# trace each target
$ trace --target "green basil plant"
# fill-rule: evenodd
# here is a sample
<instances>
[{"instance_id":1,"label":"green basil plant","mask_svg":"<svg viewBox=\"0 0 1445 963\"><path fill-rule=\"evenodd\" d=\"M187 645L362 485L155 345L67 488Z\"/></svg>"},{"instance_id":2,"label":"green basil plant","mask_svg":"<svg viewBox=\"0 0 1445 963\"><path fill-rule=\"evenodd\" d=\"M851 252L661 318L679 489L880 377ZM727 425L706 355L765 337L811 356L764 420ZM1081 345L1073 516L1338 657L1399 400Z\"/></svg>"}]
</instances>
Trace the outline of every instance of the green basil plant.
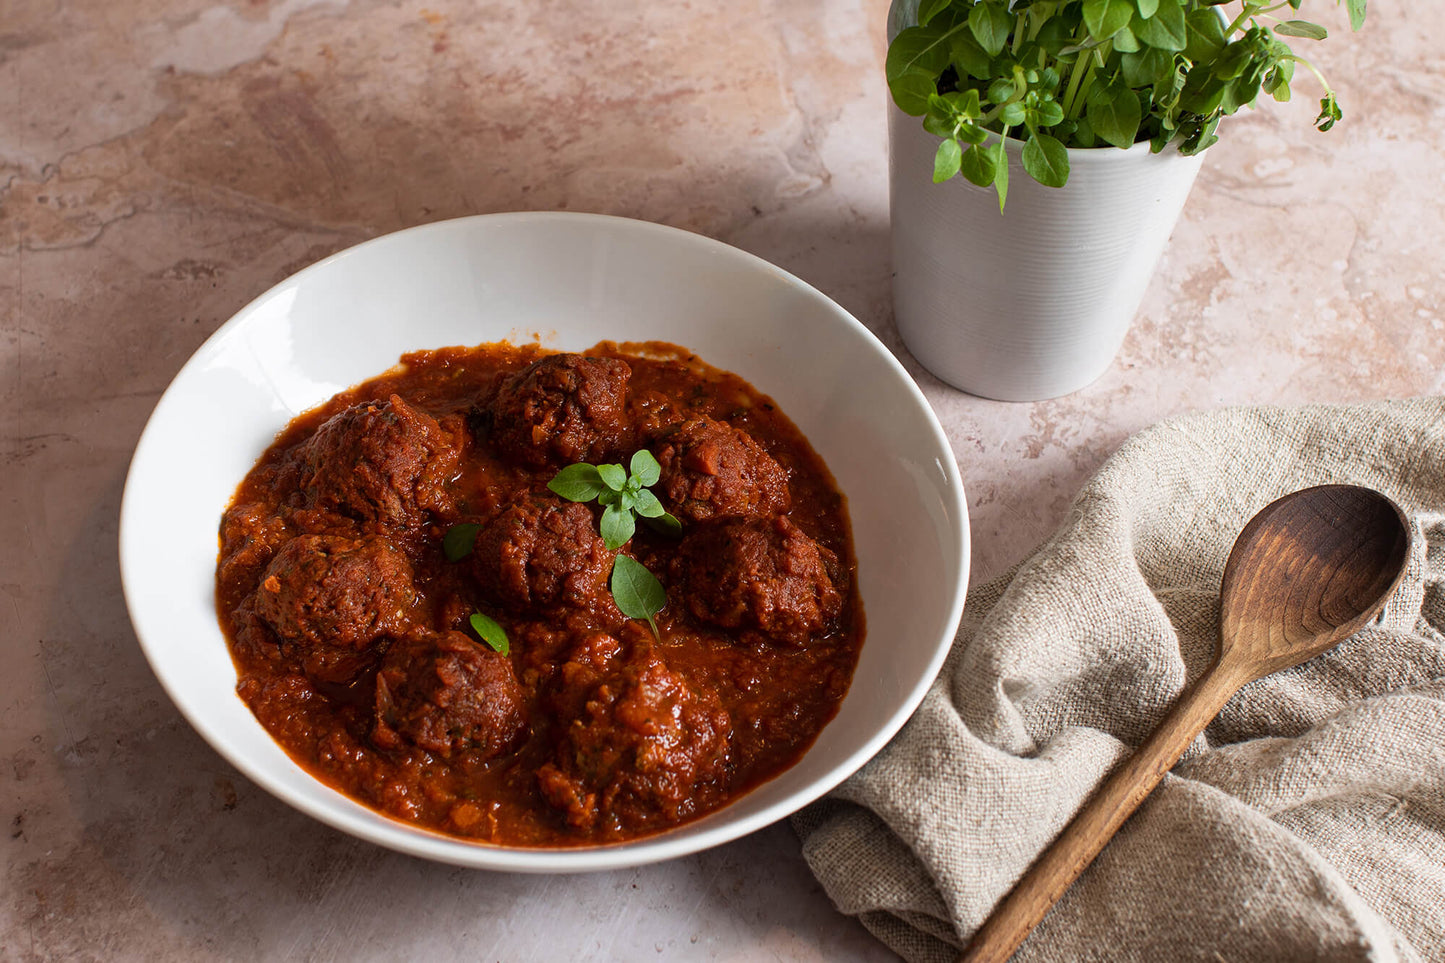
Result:
<instances>
[{"instance_id":1,"label":"green basil plant","mask_svg":"<svg viewBox=\"0 0 1445 963\"><path fill-rule=\"evenodd\" d=\"M1155 153L1172 144L1188 156L1215 144L1219 119L1253 103L1262 91L1280 102L1289 100L1296 64L1311 70L1325 89L1315 126L1328 131L1342 115L1333 91L1318 70L1279 37L1323 40L1325 28L1291 16L1304 0L921 0L915 24L899 32L889 46L885 71L894 103L907 114L923 117L923 128L942 138L935 157L934 182L942 182L960 174L978 186L995 186L1001 211L1007 196L1008 172L1003 137L1024 141L1020 159L1027 174L1045 186L1062 187L1069 177L1068 147L1127 147L1146 140ZM1365 20L1366 0L1336 0L1347 6L1352 27L1358 30Z\"/></svg>"}]
</instances>

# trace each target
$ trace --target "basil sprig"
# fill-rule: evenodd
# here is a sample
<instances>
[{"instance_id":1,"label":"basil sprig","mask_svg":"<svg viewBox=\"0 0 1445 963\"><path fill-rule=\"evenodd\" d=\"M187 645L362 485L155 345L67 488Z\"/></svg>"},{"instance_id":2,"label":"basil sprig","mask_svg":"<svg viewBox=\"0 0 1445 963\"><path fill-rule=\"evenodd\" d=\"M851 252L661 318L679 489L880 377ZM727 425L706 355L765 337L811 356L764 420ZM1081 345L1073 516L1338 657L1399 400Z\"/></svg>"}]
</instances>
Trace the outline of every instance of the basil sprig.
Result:
<instances>
[{"instance_id":1,"label":"basil sprig","mask_svg":"<svg viewBox=\"0 0 1445 963\"><path fill-rule=\"evenodd\" d=\"M580 462L563 468L546 486L560 497L576 502L598 501L604 508L598 527L607 549L616 551L634 536L637 517L653 521L665 532L680 533L680 522L666 510L649 487L660 481L661 467L650 451L642 449L634 453L626 470L619 464L594 465Z\"/></svg>"}]
</instances>

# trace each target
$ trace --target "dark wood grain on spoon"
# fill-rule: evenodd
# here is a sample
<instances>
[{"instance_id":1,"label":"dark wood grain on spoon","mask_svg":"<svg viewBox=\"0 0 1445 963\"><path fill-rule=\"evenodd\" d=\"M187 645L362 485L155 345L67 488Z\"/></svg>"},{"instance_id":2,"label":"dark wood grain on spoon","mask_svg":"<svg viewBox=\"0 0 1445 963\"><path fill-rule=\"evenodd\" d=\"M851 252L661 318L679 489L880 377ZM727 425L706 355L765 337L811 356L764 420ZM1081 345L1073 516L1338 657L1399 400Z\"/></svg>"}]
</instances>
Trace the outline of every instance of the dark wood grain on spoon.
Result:
<instances>
[{"instance_id":1,"label":"dark wood grain on spoon","mask_svg":"<svg viewBox=\"0 0 1445 963\"><path fill-rule=\"evenodd\" d=\"M1237 539L1225 566L1221 594L1221 637L1216 658L1200 679L1184 692L1154 734L1108 778L1014 887L975 935L964 954L964 961L1003 961L1011 955L1231 697L1243 684L1314 658L1360 629L1378 614L1403 577L1409 554L1409 525L1403 513L1391 500L1373 490L1353 486L1327 485L1291 493L1268 505L1250 520Z\"/></svg>"}]
</instances>

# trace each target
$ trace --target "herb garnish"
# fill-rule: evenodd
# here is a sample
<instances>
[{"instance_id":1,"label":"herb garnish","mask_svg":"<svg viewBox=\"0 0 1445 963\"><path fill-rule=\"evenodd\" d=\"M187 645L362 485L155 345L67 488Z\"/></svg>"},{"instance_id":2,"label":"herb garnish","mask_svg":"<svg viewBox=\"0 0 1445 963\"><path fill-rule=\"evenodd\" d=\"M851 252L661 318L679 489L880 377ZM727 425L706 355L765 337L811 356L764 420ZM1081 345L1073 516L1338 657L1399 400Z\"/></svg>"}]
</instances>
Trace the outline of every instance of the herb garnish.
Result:
<instances>
[{"instance_id":1,"label":"herb garnish","mask_svg":"<svg viewBox=\"0 0 1445 963\"><path fill-rule=\"evenodd\" d=\"M620 554L615 558L610 581L610 585L614 600L619 610L629 618L647 620L656 638L661 638L654 616L664 608L667 600L664 588L655 576L642 564L629 556Z\"/></svg>"},{"instance_id":2,"label":"herb garnish","mask_svg":"<svg viewBox=\"0 0 1445 963\"><path fill-rule=\"evenodd\" d=\"M677 519L666 511L654 493L648 489L660 480L661 466L649 451L642 449L634 453L627 471L619 464L596 465L577 463L564 468L546 486L557 495L574 502L596 501L605 507L598 527L605 546L613 552L629 541L635 532L635 518L640 517L666 533L677 534L682 529Z\"/></svg>"},{"instance_id":3,"label":"herb garnish","mask_svg":"<svg viewBox=\"0 0 1445 963\"><path fill-rule=\"evenodd\" d=\"M494 650L503 655L509 655L509 642L506 632L496 621L482 613L477 612L470 615L469 623L478 636Z\"/></svg>"},{"instance_id":4,"label":"herb garnish","mask_svg":"<svg viewBox=\"0 0 1445 963\"><path fill-rule=\"evenodd\" d=\"M445 557L450 561L455 562L464 558L472 553L476 537L482 527L477 523L460 523L448 529L443 538L442 546Z\"/></svg>"}]
</instances>

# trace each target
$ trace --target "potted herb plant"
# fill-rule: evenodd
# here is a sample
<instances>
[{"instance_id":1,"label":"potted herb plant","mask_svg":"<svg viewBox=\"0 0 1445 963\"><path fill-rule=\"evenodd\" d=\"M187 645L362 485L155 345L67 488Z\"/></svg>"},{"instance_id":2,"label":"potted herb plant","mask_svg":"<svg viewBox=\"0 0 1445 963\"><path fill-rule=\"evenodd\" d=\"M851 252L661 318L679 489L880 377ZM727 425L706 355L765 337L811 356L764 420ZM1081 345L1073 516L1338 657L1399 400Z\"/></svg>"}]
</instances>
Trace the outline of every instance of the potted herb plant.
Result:
<instances>
[{"instance_id":1,"label":"potted herb plant","mask_svg":"<svg viewBox=\"0 0 1445 963\"><path fill-rule=\"evenodd\" d=\"M1324 40L1325 28L1295 16L1304 0L895 0L889 14L890 161L895 313L901 335L919 361L944 380L971 393L1007 400L1036 400L1075 391L1104 373L1119 348L1221 119L1264 97L1288 101L1298 67L1312 73L1324 90L1315 126L1326 131L1342 116L1333 91L1320 73L1281 38ZM1366 0L1339 0L1357 30L1365 19Z\"/></svg>"}]
</instances>

